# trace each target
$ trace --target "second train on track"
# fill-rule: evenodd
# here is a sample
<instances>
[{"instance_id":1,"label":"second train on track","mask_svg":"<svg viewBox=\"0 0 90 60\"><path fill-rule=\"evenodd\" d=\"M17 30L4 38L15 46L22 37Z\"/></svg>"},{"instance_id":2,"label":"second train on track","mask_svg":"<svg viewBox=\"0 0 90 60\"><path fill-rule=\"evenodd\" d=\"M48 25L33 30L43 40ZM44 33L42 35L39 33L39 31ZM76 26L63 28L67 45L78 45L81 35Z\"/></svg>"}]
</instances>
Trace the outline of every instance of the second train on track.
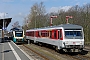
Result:
<instances>
[{"instance_id":1,"label":"second train on track","mask_svg":"<svg viewBox=\"0 0 90 60\"><path fill-rule=\"evenodd\" d=\"M24 42L24 38L25 34L24 36L24 30L22 29L15 28L11 29L12 31L12 38L13 42L18 43L23 43Z\"/></svg>"}]
</instances>

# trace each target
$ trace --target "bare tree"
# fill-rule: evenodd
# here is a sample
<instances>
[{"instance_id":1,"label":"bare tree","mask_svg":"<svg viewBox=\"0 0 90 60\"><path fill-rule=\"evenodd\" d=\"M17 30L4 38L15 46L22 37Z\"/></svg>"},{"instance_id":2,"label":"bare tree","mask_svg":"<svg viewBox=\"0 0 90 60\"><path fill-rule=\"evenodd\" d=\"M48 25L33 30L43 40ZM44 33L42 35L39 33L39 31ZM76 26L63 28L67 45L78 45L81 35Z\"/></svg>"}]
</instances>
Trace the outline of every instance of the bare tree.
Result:
<instances>
[{"instance_id":1,"label":"bare tree","mask_svg":"<svg viewBox=\"0 0 90 60\"><path fill-rule=\"evenodd\" d=\"M11 26L14 28L21 28L20 24L19 26L19 21L17 21Z\"/></svg>"},{"instance_id":2,"label":"bare tree","mask_svg":"<svg viewBox=\"0 0 90 60\"><path fill-rule=\"evenodd\" d=\"M45 5L44 7L43 2L39 3L41 4L36 3L31 7L30 14L28 16L27 20L29 21L28 26L28 28L38 28L44 26L43 24L44 24L45 19L44 14L45 16Z\"/></svg>"}]
</instances>

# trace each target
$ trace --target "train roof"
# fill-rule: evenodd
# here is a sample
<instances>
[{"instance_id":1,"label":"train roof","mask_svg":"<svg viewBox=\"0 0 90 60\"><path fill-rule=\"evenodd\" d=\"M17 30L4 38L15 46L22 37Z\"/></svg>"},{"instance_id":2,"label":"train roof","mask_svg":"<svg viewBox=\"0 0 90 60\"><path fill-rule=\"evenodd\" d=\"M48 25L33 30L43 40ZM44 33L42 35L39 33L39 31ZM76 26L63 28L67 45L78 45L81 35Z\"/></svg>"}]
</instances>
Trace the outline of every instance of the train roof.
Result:
<instances>
[{"instance_id":1,"label":"train roof","mask_svg":"<svg viewBox=\"0 0 90 60\"><path fill-rule=\"evenodd\" d=\"M83 27L79 25L71 24L60 24L62 25L52 26L48 27L50 28L54 28L59 29L59 28L70 29L82 29Z\"/></svg>"},{"instance_id":2,"label":"train roof","mask_svg":"<svg viewBox=\"0 0 90 60\"><path fill-rule=\"evenodd\" d=\"M27 30L28 33L28 31L32 31L43 30L47 30L50 29L48 30L54 29L58 29L62 28L67 29L82 29L83 27L79 25L71 24L60 24L62 25L52 26L40 28L32 29Z\"/></svg>"},{"instance_id":3,"label":"train roof","mask_svg":"<svg viewBox=\"0 0 90 60\"><path fill-rule=\"evenodd\" d=\"M15 31L23 31L23 29L18 28L14 27L16 28L13 28L10 30Z\"/></svg>"},{"instance_id":4,"label":"train roof","mask_svg":"<svg viewBox=\"0 0 90 60\"><path fill-rule=\"evenodd\" d=\"M73 24L62 24L57 26L58 27L63 27L65 29L79 29L84 28L82 26Z\"/></svg>"}]
</instances>

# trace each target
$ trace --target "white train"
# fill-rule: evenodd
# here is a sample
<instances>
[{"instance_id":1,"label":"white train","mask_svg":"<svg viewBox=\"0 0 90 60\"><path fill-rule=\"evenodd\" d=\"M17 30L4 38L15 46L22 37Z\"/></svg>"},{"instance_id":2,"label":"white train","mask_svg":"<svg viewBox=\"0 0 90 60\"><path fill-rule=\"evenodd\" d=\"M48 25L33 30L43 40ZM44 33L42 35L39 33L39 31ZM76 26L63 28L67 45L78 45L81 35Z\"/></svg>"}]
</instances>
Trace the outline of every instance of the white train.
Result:
<instances>
[{"instance_id":1,"label":"white train","mask_svg":"<svg viewBox=\"0 0 90 60\"><path fill-rule=\"evenodd\" d=\"M32 29L26 30L26 39L31 40L29 41L34 41L34 43L43 43L51 45L55 47L57 51L63 50L69 52L73 52L80 51L81 52L83 50L84 46L84 36L83 27L78 25L70 24L63 24L56 26L44 27L46 28Z\"/></svg>"},{"instance_id":2,"label":"white train","mask_svg":"<svg viewBox=\"0 0 90 60\"><path fill-rule=\"evenodd\" d=\"M24 42L24 30L15 30L13 31L12 32L13 36L12 39L13 37L13 42L17 43L22 42Z\"/></svg>"}]
</instances>

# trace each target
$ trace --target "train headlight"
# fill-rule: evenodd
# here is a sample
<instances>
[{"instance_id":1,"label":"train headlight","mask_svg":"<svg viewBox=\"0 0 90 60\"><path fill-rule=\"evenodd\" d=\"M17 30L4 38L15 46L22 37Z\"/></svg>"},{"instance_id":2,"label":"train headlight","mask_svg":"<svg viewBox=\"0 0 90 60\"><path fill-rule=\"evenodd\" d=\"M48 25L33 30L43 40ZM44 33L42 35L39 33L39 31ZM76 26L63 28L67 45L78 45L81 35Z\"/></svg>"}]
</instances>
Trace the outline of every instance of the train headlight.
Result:
<instances>
[{"instance_id":1,"label":"train headlight","mask_svg":"<svg viewBox=\"0 0 90 60\"><path fill-rule=\"evenodd\" d=\"M80 44L82 44L82 41L80 41Z\"/></svg>"}]
</instances>

